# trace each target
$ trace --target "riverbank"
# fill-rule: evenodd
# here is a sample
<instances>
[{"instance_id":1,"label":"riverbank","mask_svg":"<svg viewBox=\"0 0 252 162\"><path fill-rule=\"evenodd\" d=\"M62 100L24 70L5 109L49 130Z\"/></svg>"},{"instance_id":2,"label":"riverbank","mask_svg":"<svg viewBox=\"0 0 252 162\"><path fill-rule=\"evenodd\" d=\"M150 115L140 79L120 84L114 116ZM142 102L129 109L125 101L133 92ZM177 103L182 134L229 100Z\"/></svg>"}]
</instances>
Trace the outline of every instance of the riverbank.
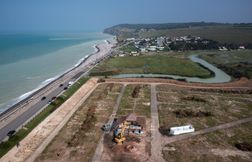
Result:
<instances>
[{"instance_id":1,"label":"riverbank","mask_svg":"<svg viewBox=\"0 0 252 162\"><path fill-rule=\"evenodd\" d=\"M207 69L202 67L186 58L187 57L181 58L173 57L167 54L158 53L158 54L149 55L135 56L130 56L118 57L112 58L103 62L97 67L92 71L90 75L104 75L111 76L121 74L121 75L140 74L150 74L171 75L176 75L192 77L196 77L198 76L202 78L207 78L211 77L211 72Z\"/></svg>"},{"instance_id":2,"label":"riverbank","mask_svg":"<svg viewBox=\"0 0 252 162\"><path fill-rule=\"evenodd\" d=\"M170 79L183 80L188 82L211 83L222 83L231 81L231 77L221 70L212 65L204 60L197 57L199 55L182 56L184 55L178 56L179 55L171 56L168 54L164 53L162 54L158 54L139 56L129 56L112 58L103 62L97 67L91 71L90 76L108 76L114 78L132 78L130 77L141 78L145 77L154 78L165 78Z\"/></svg>"}]
</instances>

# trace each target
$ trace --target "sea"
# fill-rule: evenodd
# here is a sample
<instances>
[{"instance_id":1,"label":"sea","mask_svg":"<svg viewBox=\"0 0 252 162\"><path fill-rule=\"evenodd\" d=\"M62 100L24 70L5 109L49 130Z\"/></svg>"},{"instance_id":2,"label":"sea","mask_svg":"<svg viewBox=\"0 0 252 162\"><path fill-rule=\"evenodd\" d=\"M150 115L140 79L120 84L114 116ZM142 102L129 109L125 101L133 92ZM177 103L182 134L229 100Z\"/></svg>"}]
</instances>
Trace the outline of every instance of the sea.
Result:
<instances>
[{"instance_id":1,"label":"sea","mask_svg":"<svg viewBox=\"0 0 252 162\"><path fill-rule=\"evenodd\" d=\"M33 92L49 83L68 70L79 64L84 57L93 53L96 51L95 45L106 42L104 41L113 39L113 36L98 32L86 32L84 33L0 33L0 113L4 111L16 103L27 97Z\"/></svg>"}]
</instances>

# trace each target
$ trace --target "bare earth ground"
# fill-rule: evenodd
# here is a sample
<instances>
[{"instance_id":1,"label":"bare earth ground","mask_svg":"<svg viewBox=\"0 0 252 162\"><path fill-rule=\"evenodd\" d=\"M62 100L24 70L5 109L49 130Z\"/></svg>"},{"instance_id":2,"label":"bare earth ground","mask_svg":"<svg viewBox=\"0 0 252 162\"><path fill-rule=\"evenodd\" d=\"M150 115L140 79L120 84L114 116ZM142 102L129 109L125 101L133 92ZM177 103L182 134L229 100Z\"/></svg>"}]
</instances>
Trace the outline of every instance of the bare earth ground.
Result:
<instances>
[{"instance_id":1,"label":"bare earth ground","mask_svg":"<svg viewBox=\"0 0 252 162\"><path fill-rule=\"evenodd\" d=\"M214 131L203 135L199 135L193 138L188 138L179 140L169 144L167 144L163 147L163 151L164 157L167 161L179 161L183 162L192 161L211 161L230 162L234 161L245 162L251 162L252 156L251 151L243 151L236 148L235 144L242 142L251 142L252 126L252 122L243 124L227 129L222 129L218 131Z\"/></svg>"},{"instance_id":2,"label":"bare earth ground","mask_svg":"<svg viewBox=\"0 0 252 162\"><path fill-rule=\"evenodd\" d=\"M125 162L131 161L134 162L145 161L149 161L151 154L151 139L150 134L151 134L150 130L151 126L150 101L150 86L146 85L127 85L120 104L117 114L117 118L132 113L136 114L138 117L138 119L142 126L145 133L142 135L126 135L126 140L122 145L118 145L113 142L113 132L108 133L110 134L105 134L103 144L104 149L103 150L100 161L105 161L103 162L112 161L116 162L120 161ZM133 93L135 88L139 88L139 92L134 96Z\"/></svg>"},{"instance_id":3,"label":"bare earth ground","mask_svg":"<svg viewBox=\"0 0 252 162\"><path fill-rule=\"evenodd\" d=\"M109 117L112 113L117 98L120 92L122 85L111 83L113 84L101 84L97 87L86 101L80 106L76 112L67 123L59 133L36 160L36 161L43 162L43 161L47 162L49 161L54 162L60 162L91 161L99 140L102 136L102 132L101 127L104 123L108 122Z\"/></svg>"},{"instance_id":4,"label":"bare earth ground","mask_svg":"<svg viewBox=\"0 0 252 162\"><path fill-rule=\"evenodd\" d=\"M251 156L251 152L238 150L234 145L238 142L248 142L252 141L251 132L246 130L251 129L250 119L252 115L252 93L252 80L242 79L234 82L222 84L210 84L188 83L164 79L132 78L126 79L107 79L105 83L99 84L98 88L94 91L87 101L79 105L76 112L69 121L62 129L56 138L47 141L47 144L52 141L43 152L35 161L91 161L99 141L103 134L101 130L101 126L108 121L121 91L122 84L127 84L126 88L121 100L117 113L117 117L133 112L145 119L145 132L144 136L140 137L141 141L140 143L133 140L129 140L121 146L115 145L112 141L112 134L105 134L103 145L104 149L101 156L101 161L163 161L162 157L167 161L218 161L218 157L222 161L247 161ZM183 136L167 137L167 128L184 124L193 124L196 129L196 133ZM45 137L39 138L42 132L36 133L27 137L39 136L26 143L32 146L33 143L41 143L46 139ZM140 91L136 98L131 95L136 86L140 86ZM242 125L237 134L236 131L230 135L229 130ZM38 147L33 147L33 150L21 151L28 157L27 151L31 154ZM51 124L48 120L47 127L40 128L51 130ZM221 136L211 135L217 132L223 132ZM19 149L14 148L13 150L20 150L25 143L22 142ZM14 157L18 155L7 153ZM18 161L11 157L13 161ZM192 153L194 149L196 153Z\"/></svg>"},{"instance_id":5,"label":"bare earth ground","mask_svg":"<svg viewBox=\"0 0 252 162\"><path fill-rule=\"evenodd\" d=\"M104 132L100 140L99 141L98 145L97 145L95 153L94 153L92 161L97 162L101 161L104 148L103 146L104 140L104 136L107 134ZM124 86L122 87L119 95L117 98L117 100L115 106L114 106L112 114L110 115L108 123L112 123L115 117L119 107L119 105L121 101L123 94L125 90L126 85L122 85Z\"/></svg>"},{"instance_id":6,"label":"bare earth ground","mask_svg":"<svg viewBox=\"0 0 252 162\"><path fill-rule=\"evenodd\" d=\"M159 112L159 121L161 128L165 126L166 131L168 127L188 124L192 124L197 128L195 133L182 136L169 137L164 134L160 139L157 135L153 135L152 142L157 141L161 145L157 146L152 144L154 155L152 154L151 158L156 160L149 160L152 161L161 161L160 156L154 156L159 154L158 148L162 147L162 152L163 156L166 161L189 161L193 160L198 161L211 161L213 159L217 160L219 155L221 161L235 159L238 161L248 160L248 157L251 157L251 152L246 152L238 150L233 145L231 150L222 150L217 147L210 149L213 150L201 154L197 156L197 154L190 154L192 151L190 145L183 145L179 148L187 147L191 152L182 153L183 156L180 157L179 149L176 153L176 148L168 146L177 142L196 138L203 134L218 131L220 130L224 132L232 127L245 123L250 122L252 117L252 100L251 89L252 91L251 81L244 78L234 82L222 84L208 84L188 83L170 80L158 79L127 78L125 79L108 79L105 81L109 82L133 84L147 84L156 85L157 95L157 105ZM193 117L177 118L172 111L186 109L196 111L210 111L214 115L210 117ZM207 144L209 139L205 139L206 145L198 147L198 151L202 150L202 147L208 148L212 146ZM222 141L229 140L226 138L219 138L217 142L221 146ZM155 134L158 130L152 127L152 134ZM252 138L251 133L248 132L245 137ZM151 90L154 92L152 99L155 98L155 90ZM153 114L153 121L155 118L155 114ZM224 160L221 157L225 156ZM243 140L247 138L240 138ZM244 129L248 129L248 126ZM212 154L214 158L211 158Z\"/></svg>"},{"instance_id":7,"label":"bare earth ground","mask_svg":"<svg viewBox=\"0 0 252 162\"><path fill-rule=\"evenodd\" d=\"M241 79L236 81L225 83L206 84L202 83L191 83L178 81L174 80L166 79L146 78L130 78L114 79L110 78L112 79L106 79L106 82L119 83L138 84L166 84L173 85L177 87L188 87L197 88L216 89L250 89L251 91L252 84L252 80L249 80L245 78L241 78Z\"/></svg>"},{"instance_id":8,"label":"bare earth ground","mask_svg":"<svg viewBox=\"0 0 252 162\"><path fill-rule=\"evenodd\" d=\"M160 132L163 134L162 139L162 152L166 161L180 161L184 162L189 161L248 161L251 159L252 155L251 151L241 151L234 146L235 144L230 142L233 136L240 139L235 142L242 142L244 141L248 143L252 146L252 137L251 132L246 130L251 129L252 114L252 94L247 93L243 93L239 90L235 91L212 91L212 89L195 89L194 87L186 88L176 87L169 85L162 84L157 86L157 95L160 126ZM176 126L185 125L187 124L192 124L195 128L197 132L188 134L171 137L167 136L169 127ZM224 136L212 135L219 131L223 132L224 134L237 125L245 125L242 123L248 123L248 125L243 126L240 130L242 134L237 133L231 137Z\"/></svg>"},{"instance_id":9,"label":"bare earth ground","mask_svg":"<svg viewBox=\"0 0 252 162\"><path fill-rule=\"evenodd\" d=\"M152 85L151 88L151 115L152 119L151 130L152 139L151 144L151 161L157 161L161 162L165 160L162 157L161 150L162 144L161 135L159 131L158 130L160 126L159 125L158 107L157 106L156 86L154 85Z\"/></svg>"},{"instance_id":10,"label":"bare earth ground","mask_svg":"<svg viewBox=\"0 0 252 162\"><path fill-rule=\"evenodd\" d=\"M39 155L39 154L46 146L51 140L54 136L56 136L58 132L64 125L71 116L78 108L79 106L85 99L89 94L91 92L95 89L98 78L92 78L79 89L76 93L54 112L49 116L34 129L26 138L21 141L19 148L15 147L9 151L6 155L1 158L1 161L8 162L16 162L29 161L33 161L35 157ZM37 150L38 152L35 151Z\"/></svg>"}]
</instances>

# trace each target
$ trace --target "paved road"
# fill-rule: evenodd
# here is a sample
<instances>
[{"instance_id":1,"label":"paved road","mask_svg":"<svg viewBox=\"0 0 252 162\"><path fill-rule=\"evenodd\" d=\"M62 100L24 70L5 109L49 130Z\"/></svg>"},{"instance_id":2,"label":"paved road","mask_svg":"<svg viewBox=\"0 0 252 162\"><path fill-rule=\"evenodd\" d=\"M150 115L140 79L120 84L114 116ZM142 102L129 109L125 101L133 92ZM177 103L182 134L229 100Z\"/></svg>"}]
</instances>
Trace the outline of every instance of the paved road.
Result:
<instances>
[{"instance_id":1,"label":"paved road","mask_svg":"<svg viewBox=\"0 0 252 162\"><path fill-rule=\"evenodd\" d=\"M100 162L102 157L103 149L104 138L105 132L104 132L96 148L96 150L93 157L92 161L95 162ZM113 109L113 111L109 119L109 122L107 123L112 123L115 117L119 107L120 103L126 87L126 85L124 84L117 99L116 103ZM106 132L106 133L110 133L108 132L110 131Z\"/></svg>"},{"instance_id":2,"label":"paved road","mask_svg":"<svg viewBox=\"0 0 252 162\"><path fill-rule=\"evenodd\" d=\"M22 126L37 113L44 107L48 104L52 97L54 97L58 95L64 91L64 87L70 82L68 81L74 81L88 71L97 65L101 60L106 59L111 56L111 48L115 45L113 44L105 45L101 44L97 47L98 51L98 52L91 55L81 64L69 72L65 74L59 79L58 79L51 84L50 84L44 89L43 89L41 93L35 94L36 98L35 96L33 100L29 100L32 102L27 102L26 106L26 101L20 105L16 105L18 106L9 110L12 112L7 112L0 115L1 119L0 124L0 141L4 140L7 136L7 133L12 130L16 130ZM42 100L41 99L42 96L46 96L46 99ZM59 87L60 84L63 84L63 86ZM102 48L102 50L99 49Z\"/></svg>"},{"instance_id":3,"label":"paved road","mask_svg":"<svg viewBox=\"0 0 252 162\"><path fill-rule=\"evenodd\" d=\"M4 140L6 137L8 132L12 130L16 130L21 126L27 121L31 118L38 112L47 105L52 98L53 97L57 96L64 91L64 87L68 85L68 82L71 80L68 80L63 83L63 86L59 87L59 86L53 91L46 96L46 99L38 101L37 103L29 108L20 115L15 117L13 120L8 123L3 127L0 130L0 141Z\"/></svg>"},{"instance_id":4,"label":"paved road","mask_svg":"<svg viewBox=\"0 0 252 162\"><path fill-rule=\"evenodd\" d=\"M161 147L162 142L161 139L162 139L161 135L159 131L159 120L158 116L157 101L156 85L151 85L151 161L162 162L166 161L162 158L162 145Z\"/></svg>"}]
</instances>

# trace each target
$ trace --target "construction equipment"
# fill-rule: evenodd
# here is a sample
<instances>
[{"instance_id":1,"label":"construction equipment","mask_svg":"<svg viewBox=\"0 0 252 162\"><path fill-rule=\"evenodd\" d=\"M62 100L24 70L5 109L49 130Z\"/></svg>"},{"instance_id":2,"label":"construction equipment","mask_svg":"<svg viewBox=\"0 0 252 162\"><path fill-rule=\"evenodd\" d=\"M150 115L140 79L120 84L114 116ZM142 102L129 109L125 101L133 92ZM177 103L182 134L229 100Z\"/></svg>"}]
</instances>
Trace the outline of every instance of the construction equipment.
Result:
<instances>
[{"instance_id":1,"label":"construction equipment","mask_svg":"<svg viewBox=\"0 0 252 162\"><path fill-rule=\"evenodd\" d=\"M109 132L112 126L112 124L111 123L107 123L102 126L102 130L106 132Z\"/></svg>"},{"instance_id":2,"label":"construction equipment","mask_svg":"<svg viewBox=\"0 0 252 162\"><path fill-rule=\"evenodd\" d=\"M124 122L120 125L119 126L115 131L114 134L114 140L118 145L122 145L123 143L126 139L126 137L124 135L125 129L129 127L129 123L125 121L126 122Z\"/></svg>"}]
</instances>

